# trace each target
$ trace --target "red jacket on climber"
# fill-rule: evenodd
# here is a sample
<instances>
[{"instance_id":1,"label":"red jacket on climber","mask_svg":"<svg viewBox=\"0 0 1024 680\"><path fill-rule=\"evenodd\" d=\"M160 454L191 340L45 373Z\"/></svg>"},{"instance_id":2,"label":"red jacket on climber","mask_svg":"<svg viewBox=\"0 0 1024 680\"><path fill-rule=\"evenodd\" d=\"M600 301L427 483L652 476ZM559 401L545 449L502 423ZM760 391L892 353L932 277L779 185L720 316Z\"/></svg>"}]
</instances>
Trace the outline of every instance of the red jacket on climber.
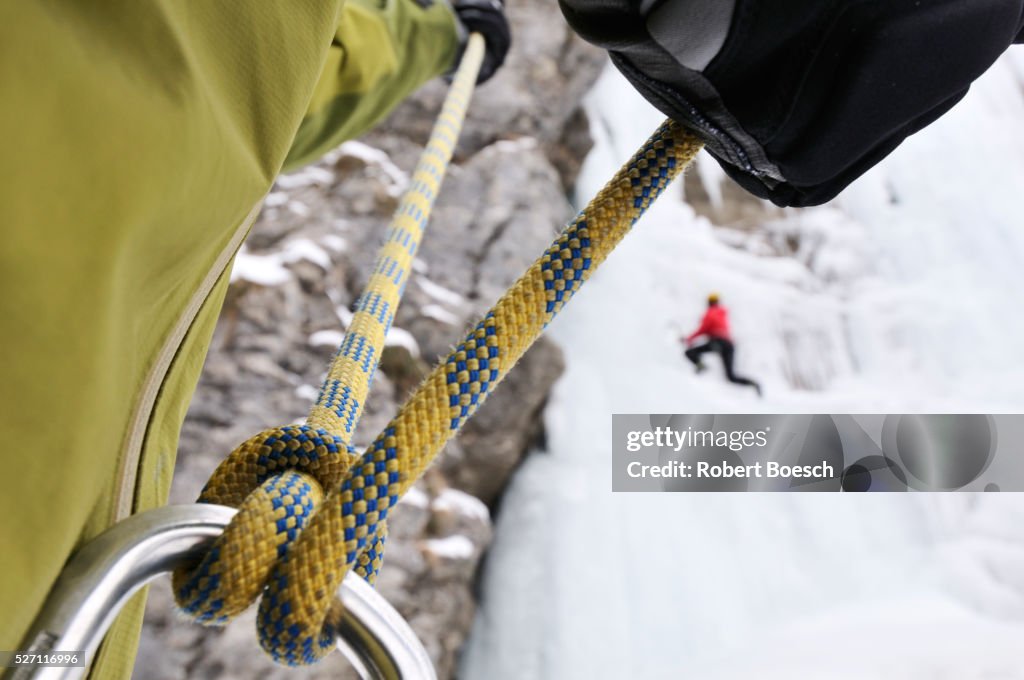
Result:
<instances>
[{"instance_id":1,"label":"red jacket on climber","mask_svg":"<svg viewBox=\"0 0 1024 680\"><path fill-rule=\"evenodd\" d=\"M705 335L711 338L717 338L731 340L727 310L719 304L718 294L711 294L708 298L708 306L699 326L695 331L685 339L688 344L692 343L698 336Z\"/></svg>"}]
</instances>

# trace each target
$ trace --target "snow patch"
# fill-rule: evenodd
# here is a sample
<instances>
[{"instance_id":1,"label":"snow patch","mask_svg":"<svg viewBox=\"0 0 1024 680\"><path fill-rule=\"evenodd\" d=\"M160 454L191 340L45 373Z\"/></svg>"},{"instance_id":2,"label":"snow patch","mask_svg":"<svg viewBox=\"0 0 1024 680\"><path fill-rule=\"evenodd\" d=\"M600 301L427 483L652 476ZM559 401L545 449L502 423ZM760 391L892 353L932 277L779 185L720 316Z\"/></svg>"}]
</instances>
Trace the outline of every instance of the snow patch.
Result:
<instances>
[{"instance_id":1,"label":"snow patch","mask_svg":"<svg viewBox=\"0 0 1024 680\"><path fill-rule=\"evenodd\" d=\"M328 234L321 237L321 243L330 250L335 253L340 253L345 252L348 248L348 243L343 237L333 234Z\"/></svg>"},{"instance_id":2,"label":"snow patch","mask_svg":"<svg viewBox=\"0 0 1024 680\"><path fill-rule=\"evenodd\" d=\"M354 316L353 312L343 305L336 305L334 309L339 320L344 328L348 328Z\"/></svg>"},{"instance_id":3,"label":"snow patch","mask_svg":"<svg viewBox=\"0 0 1024 680\"><path fill-rule=\"evenodd\" d=\"M273 191L267 195L264 200L264 206L271 208L279 207L285 204L290 200L288 195L283 191Z\"/></svg>"},{"instance_id":4,"label":"snow patch","mask_svg":"<svg viewBox=\"0 0 1024 680\"><path fill-rule=\"evenodd\" d=\"M305 260L315 264L325 270L328 270L332 266L332 261L329 255L322 247L311 240L306 238L297 238L286 243L285 247L280 256L284 262L294 262Z\"/></svg>"},{"instance_id":5,"label":"snow patch","mask_svg":"<svg viewBox=\"0 0 1024 680\"><path fill-rule=\"evenodd\" d=\"M317 400L319 397L319 390L315 386L307 384L302 384L295 388L295 395L303 400L312 402Z\"/></svg>"},{"instance_id":6,"label":"snow patch","mask_svg":"<svg viewBox=\"0 0 1024 680\"><path fill-rule=\"evenodd\" d=\"M328 329L317 331L311 334L308 341L311 347L339 347L344 337L343 331Z\"/></svg>"},{"instance_id":7,"label":"snow patch","mask_svg":"<svg viewBox=\"0 0 1024 680\"><path fill-rule=\"evenodd\" d=\"M318 165L309 165L295 172L279 175L275 182L277 188L288 191L310 186L329 186L334 183L335 179L334 173Z\"/></svg>"},{"instance_id":8,"label":"snow patch","mask_svg":"<svg viewBox=\"0 0 1024 680\"><path fill-rule=\"evenodd\" d=\"M389 193L394 196L399 195L408 185L410 181L408 174L395 165L387 153L358 141L347 141L339 146L338 150L341 154L357 158L365 163L379 168L390 182Z\"/></svg>"},{"instance_id":9,"label":"snow patch","mask_svg":"<svg viewBox=\"0 0 1024 680\"><path fill-rule=\"evenodd\" d=\"M413 357L420 357L420 349L417 342L412 334L405 330L394 326L392 326L388 331L385 341L385 346L405 347Z\"/></svg>"},{"instance_id":10,"label":"snow patch","mask_svg":"<svg viewBox=\"0 0 1024 680\"><path fill-rule=\"evenodd\" d=\"M261 254L250 253L244 244L236 255L231 275L231 281L243 280L266 286L280 285L290 280L292 275L285 265L303 260L308 261L324 269L329 269L332 263L330 257L325 250L311 240L304 238L297 238L286 243L280 251L275 253Z\"/></svg>"},{"instance_id":11,"label":"snow patch","mask_svg":"<svg viewBox=\"0 0 1024 680\"><path fill-rule=\"evenodd\" d=\"M231 282L246 281L267 287L283 284L291 279L291 272L285 268L279 255L257 255L251 253L243 246L236 255L230 277Z\"/></svg>"},{"instance_id":12,"label":"snow patch","mask_svg":"<svg viewBox=\"0 0 1024 680\"><path fill-rule=\"evenodd\" d=\"M446 488L433 500L432 507L438 510L451 512L485 522L490 522L490 512L486 505L476 497L462 491L451 488Z\"/></svg>"},{"instance_id":13,"label":"snow patch","mask_svg":"<svg viewBox=\"0 0 1024 680\"><path fill-rule=\"evenodd\" d=\"M423 546L426 551L436 556L453 560L461 560L472 559L474 552L474 545L470 539L462 535L453 535L449 537L429 539L423 542Z\"/></svg>"},{"instance_id":14,"label":"snow patch","mask_svg":"<svg viewBox=\"0 0 1024 680\"><path fill-rule=\"evenodd\" d=\"M405 504L421 508L427 508L429 505L429 498L426 493L417 487L411 487L399 501L399 504Z\"/></svg>"}]
</instances>

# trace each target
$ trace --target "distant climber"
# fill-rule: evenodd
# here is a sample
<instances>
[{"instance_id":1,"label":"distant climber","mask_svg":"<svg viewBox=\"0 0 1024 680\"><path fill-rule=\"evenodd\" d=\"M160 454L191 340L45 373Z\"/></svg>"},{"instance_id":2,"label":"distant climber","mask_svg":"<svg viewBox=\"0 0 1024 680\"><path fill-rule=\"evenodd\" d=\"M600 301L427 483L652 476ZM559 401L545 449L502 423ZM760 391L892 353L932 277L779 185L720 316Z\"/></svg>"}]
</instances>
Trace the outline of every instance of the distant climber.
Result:
<instances>
[{"instance_id":1,"label":"distant climber","mask_svg":"<svg viewBox=\"0 0 1024 680\"><path fill-rule=\"evenodd\" d=\"M731 383L752 386L760 397L762 393L760 384L753 380L736 374L733 367L735 351L734 343L731 338L727 311L720 303L719 296L713 292L707 299L707 310L698 328L692 334L680 339L688 345L685 355L695 366L698 373L707 369L701 358L707 352L715 352L721 356L726 376ZM699 336L704 336L708 339L702 344L694 346L694 342Z\"/></svg>"}]
</instances>

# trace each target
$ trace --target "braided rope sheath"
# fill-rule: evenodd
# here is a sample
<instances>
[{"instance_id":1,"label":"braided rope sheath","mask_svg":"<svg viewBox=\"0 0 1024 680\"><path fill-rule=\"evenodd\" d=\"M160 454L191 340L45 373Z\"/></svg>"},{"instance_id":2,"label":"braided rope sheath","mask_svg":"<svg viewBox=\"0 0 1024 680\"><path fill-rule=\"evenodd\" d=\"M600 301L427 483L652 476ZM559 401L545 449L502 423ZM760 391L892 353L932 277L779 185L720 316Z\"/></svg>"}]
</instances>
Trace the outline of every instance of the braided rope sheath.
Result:
<instances>
[{"instance_id":1,"label":"braided rope sheath","mask_svg":"<svg viewBox=\"0 0 1024 680\"><path fill-rule=\"evenodd\" d=\"M407 271L426 217L414 211L423 205L402 202L395 220L404 214L416 221L402 228L393 225L370 284L357 305L365 318L357 329L355 317L306 425L271 429L243 443L215 472L199 500L242 506L237 519L197 568L174 574L178 603L201 622L220 623L247 606L264 590L257 617L260 644L275 660L291 665L311 664L334 648L335 593L350 568L372 582L380 566L388 513L449 440L661 192L701 148L701 142L671 121L666 121L443 362L436 367L362 456L355 455L349 442ZM438 184L423 184L429 189L428 209ZM321 504L316 497L324 488L331 490ZM411 189L419 191L418 170ZM442 119L434 131L448 127ZM464 75L460 69L453 91Z\"/></svg>"},{"instance_id":2,"label":"braided rope sheath","mask_svg":"<svg viewBox=\"0 0 1024 680\"><path fill-rule=\"evenodd\" d=\"M333 360L305 425L285 426L266 430L238 446L210 477L198 500L240 508L238 514L198 565L174 572L173 585L179 608L198 622L220 626L252 604L264 589L274 563L284 555L324 497L323 489L338 489L350 465L360 459L350 443L418 247L448 164L453 154L484 55L484 40L474 33L470 39L429 140L389 226L370 278L358 300L343 342ZM386 527L379 526L355 570L372 583L379 568Z\"/></svg>"},{"instance_id":3,"label":"braided rope sheath","mask_svg":"<svg viewBox=\"0 0 1024 680\"><path fill-rule=\"evenodd\" d=\"M331 609L335 592L346 574L378 535L389 511L514 364L667 185L700 150L701 142L670 120L658 130L473 329L445 360L439 363L349 473L339 488L332 491L317 514L276 566L259 607L258 626L261 644L273 657L291 663L308 663L328 651L333 641Z\"/></svg>"}]
</instances>

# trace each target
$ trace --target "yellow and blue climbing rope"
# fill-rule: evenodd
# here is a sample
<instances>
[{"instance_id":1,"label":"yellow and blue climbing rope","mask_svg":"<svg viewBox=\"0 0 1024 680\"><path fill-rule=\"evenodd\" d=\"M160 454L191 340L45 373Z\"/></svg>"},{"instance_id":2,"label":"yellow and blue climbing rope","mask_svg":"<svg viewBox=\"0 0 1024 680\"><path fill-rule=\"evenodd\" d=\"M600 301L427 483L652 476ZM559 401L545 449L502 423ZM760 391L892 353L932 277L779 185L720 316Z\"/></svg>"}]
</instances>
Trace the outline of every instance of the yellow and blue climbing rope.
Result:
<instances>
[{"instance_id":1,"label":"yellow and blue climbing rope","mask_svg":"<svg viewBox=\"0 0 1024 680\"><path fill-rule=\"evenodd\" d=\"M324 496L323 488L336 488L358 455L351 447L351 440L416 252L454 150L484 54L483 38L475 34L470 40L428 142L391 221L370 277L356 305L356 310L305 425L280 427L262 432L239 446L211 477L198 500L240 508L238 515L198 566L174 573L173 584L180 609L202 623L221 624L248 607L261 594L274 563L283 556L287 545L296 538ZM378 561L371 559L357 568L372 581ZM362 554L375 554L382 546L386 529L381 527L375 534L376 547Z\"/></svg>"},{"instance_id":2,"label":"yellow and blue climbing rope","mask_svg":"<svg viewBox=\"0 0 1024 680\"><path fill-rule=\"evenodd\" d=\"M663 190L701 148L699 140L672 121L666 121L459 344L424 381L364 454L355 453L350 442L389 326L461 124L482 53L482 40L472 39L438 124L391 226L372 275L307 423L268 430L241 444L213 474L199 500L241 507L234 521L197 567L175 573L175 592L182 609L203 623L222 623L260 597L258 628L261 645L275 660L291 665L310 664L334 648L335 592L350 568L372 583L380 567L388 513L497 384Z\"/></svg>"}]
</instances>

